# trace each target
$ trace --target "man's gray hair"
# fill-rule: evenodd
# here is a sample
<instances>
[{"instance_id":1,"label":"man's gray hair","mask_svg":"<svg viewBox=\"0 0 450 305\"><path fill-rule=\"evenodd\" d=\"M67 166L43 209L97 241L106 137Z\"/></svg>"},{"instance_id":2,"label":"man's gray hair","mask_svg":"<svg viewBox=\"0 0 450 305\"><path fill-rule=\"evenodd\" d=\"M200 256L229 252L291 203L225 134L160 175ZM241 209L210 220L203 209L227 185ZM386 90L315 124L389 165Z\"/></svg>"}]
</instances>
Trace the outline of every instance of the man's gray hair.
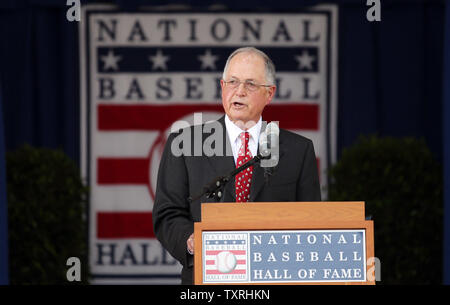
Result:
<instances>
[{"instance_id":1,"label":"man's gray hair","mask_svg":"<svg viewBox=\"0 0 450 305\"><path fill-rule=\"evenodd\" d=\"M264 61L265 65L265 74L266 80L269 85L275 85L275 66L271 59L263 52L260 50L256 48L252 47L244 47L237 49L228 57L223 73L222 77L224 80L228 69L229 63L234 56L240 53L252 53L256 54L261 57Z\"/></svg>"}]
</instances>

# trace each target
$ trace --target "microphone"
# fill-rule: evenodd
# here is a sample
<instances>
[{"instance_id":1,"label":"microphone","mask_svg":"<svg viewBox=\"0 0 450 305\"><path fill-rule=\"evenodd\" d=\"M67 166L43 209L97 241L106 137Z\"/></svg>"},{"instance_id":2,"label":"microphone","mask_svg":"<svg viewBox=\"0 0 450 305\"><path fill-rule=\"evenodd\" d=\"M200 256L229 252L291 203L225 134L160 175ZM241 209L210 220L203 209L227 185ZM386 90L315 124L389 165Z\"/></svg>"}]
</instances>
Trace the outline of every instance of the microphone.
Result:
<instances>
[{"instance_id":1,"label":"microphone","mask_svg":"<svg viewBox=\"0 0 450 305\"><path fill-rule=\"evenodd\" d=\"M265 159L270 158L271 153L269 148L268 137L265 131L264 131L260 133L259 142L259 154Z\"/></svg>"},{"instance_id":2,"label":"microphone","mask_svg":"<svg viewBox=\"0 0 450 305\"><path fill-rule=\"evenodd\" d=\"M260 134L259 143L259 153L263 158L261 161L261 167L267 168L274 167L278 164L279 156L279 129L278 125L274 122L270 122L266 127L265 131Z\"/></svg>"}]
</instances>

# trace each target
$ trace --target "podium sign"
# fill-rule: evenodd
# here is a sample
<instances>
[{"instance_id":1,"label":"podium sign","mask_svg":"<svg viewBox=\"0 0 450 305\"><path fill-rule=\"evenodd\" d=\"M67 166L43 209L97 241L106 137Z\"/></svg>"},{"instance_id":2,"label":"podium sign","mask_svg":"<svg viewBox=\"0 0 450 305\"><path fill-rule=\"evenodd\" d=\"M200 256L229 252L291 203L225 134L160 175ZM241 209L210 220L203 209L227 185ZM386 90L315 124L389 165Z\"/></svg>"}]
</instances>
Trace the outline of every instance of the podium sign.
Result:
<instances>
[{"instance_id":1,"label":"podium sign","mask_svg":"<svg viewBox=\"0 0 450 305\"><path fill-rule=\"evenodd\" d=\"M203 283L259 283L284 283L303 282L307 283L324 282L366 282L365 241L365 230L293 230L285 231L277 230L275 231L255 231L203 232L202 246L203 252Z\"/></svg>"},{"instance_id":2,"label":"podium sign","mask_svg":"<svg viewBox=\"0 0 450 305\"><path fill-rule=\"evenodd\" d=\"M230 203L210 203L202 205L202 221L194 224L196 247L194 258L194 284L375 284L373 260L369 259L374 257L373 236L373 221L364 220L364 202L271 202L242 204Z\"/></svg>"}]
</instances>

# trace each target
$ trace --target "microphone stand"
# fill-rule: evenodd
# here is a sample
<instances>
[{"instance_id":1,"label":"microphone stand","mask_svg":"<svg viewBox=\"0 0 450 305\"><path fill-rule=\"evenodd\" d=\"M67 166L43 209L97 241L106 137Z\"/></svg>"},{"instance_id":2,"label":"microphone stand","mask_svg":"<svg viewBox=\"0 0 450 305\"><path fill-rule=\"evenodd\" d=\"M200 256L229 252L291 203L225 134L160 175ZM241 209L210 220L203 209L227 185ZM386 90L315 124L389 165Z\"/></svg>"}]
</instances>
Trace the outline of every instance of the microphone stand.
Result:
<instances>
[{"instance_id":1,"label":"microphone stand","mask_svg":"<svg viewBox=\"0 0 450 305\"><path fill-rule=\"evenodd\" d=\"M230 172L228 175L219 177L214 179L213 182L204 187L204 191L193 199L190 197L188 198L189 202L192 202L199 199L206 194L206 198L213 198L217 203L223 195L223 191L226 184L235 176L239 173L251 166L259 162L263 159L270 159L270 155L265 157L260 154L256 156L246 163Z\"/></svg>"}]
</instances>

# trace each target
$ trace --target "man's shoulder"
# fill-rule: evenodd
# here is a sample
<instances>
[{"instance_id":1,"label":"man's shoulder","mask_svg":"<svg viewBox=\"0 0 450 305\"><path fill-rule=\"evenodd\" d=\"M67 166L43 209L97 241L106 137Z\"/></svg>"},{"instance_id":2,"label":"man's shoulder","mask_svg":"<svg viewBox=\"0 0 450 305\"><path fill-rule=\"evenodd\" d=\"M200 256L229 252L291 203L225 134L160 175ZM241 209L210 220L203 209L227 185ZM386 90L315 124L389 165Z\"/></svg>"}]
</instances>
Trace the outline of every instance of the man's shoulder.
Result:
<instances>
[{"instance_id":1,"label":"man's shoulder","mask_svg":"<svg viewBox=\"0 0 450 305\"><path fill-rule=\"evenodd\" d=\"M168 136L165 146L165 150L171 150L172 154L178 157L200 157L217 155L219 156L228 155L227 144L227 138L223 123L220 119L217 120L204 122L200 124L191 125L186 122L185 123L172 126L170 134Z\"/></svg>"},{"instance_id":2,"label":"man's shoulder","mask_svg":"<svg viewBox=\"0 0 450 305\"><path fill-rule=\"evenodd\" d=\"M282 141L290 144L290 143L303 146L307 145L313 142L312 141L312 140L306 137L288 130L280 128L280 141Z\"/></svg>"},{"instance_id":3,"label":"man's shoulder","mask_svg":"<svg viewBox=\"0 0 450 305\"><path fill-rule=\"evenodd\" d=\"M222 129L222 131L225 127L223 117L216 120L211 120L203 122L200 124L190 124L186 122L182 122L181 124L171 126L171 130L169 136L173 137L181 134L185 132L192 133L199 130L203 133L210 133L214 131L219 131L215 129Z\"/></svg>"}]
</instances>

